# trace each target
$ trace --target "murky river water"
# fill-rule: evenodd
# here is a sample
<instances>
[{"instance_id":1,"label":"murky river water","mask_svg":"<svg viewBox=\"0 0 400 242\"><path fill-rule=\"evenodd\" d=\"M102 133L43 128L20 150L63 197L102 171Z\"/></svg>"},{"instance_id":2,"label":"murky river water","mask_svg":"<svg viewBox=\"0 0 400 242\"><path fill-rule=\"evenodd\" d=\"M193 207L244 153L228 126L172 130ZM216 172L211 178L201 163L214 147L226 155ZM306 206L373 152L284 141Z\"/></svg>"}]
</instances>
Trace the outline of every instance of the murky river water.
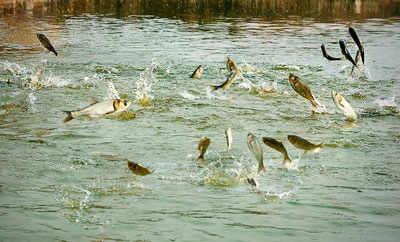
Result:
<instances>
[{"instance_id":1,"label":"murky river water","mask_svg":"<svg viewBox=\"0 0 400 242\"><path fill-rule=\"evenodd\" d=\"M378 10L371 11L371 1L361 5L336 6L330 13L346 12L331 19L323 12L318 14L307 4L293 13L280 6L273 11L269 5L242 7L249 12L213 10L213 6L194 5L186 12L184 7L173 6L178 12L162 11L170 8L164 3L158 14L146 9L151 7L129 5L132 11L109 14L107 4L78 11L64 1L66 5L48 5L19 12L4 11L0 18L0 163L0 240L69 241L197 241L201 240L218 241L311 241L397 241L400 236L400 121L399 117L400 95L399 67L400 29L399 4L380 2ZM245 179L247 175L254 176L258 165L247 145L247 135L250 131L260 139L265 136L283 141L291 158L297 162L294 166L282 167L282 154L264 145L264 161L267 172L258 175L259 190L252 189ZM64 110L75 110L89 105L92 99L103 100L118 97L134 102L127 112L102 119L79 119L63 124ZM356 29L365 47L365 65L350 78L351 65L349 61L330 62L322 57L320 46L324 43L330 56L341 56L338 39L348 39L350 52L353 56L357 49L348 32L350 25ZM292 73L308 84L319 101L326 106L326 113L312 115L310 103L295 93L288 81L288 73ZM245 79L236 78L230 88L223 91L211 92L209 86L223 83L228 75L225 64L227 56L233 59L242 69ZM324 145L320 152L299 158L299 151L286 140L290 133ZM354 108L359 117L357 123L349 123L332 102L331 89L340 92ZM46 34L60 54L60 63L40 45L35 33ZM206 165L195 162L200 152L196 149L201 136L207 136L213 141L205 155ZM129 172L127 159L155 170L151 175L140 177ZM227 153L224 132L229 126L233 131L232 153ZM204 65L202 79L189 79L197 65ZM196 7L204 9L204 14L194 15L190 10L199 11ZM277 18L272 14L265 18L262 14L275 11ZM333 1L319 1L328 4Z\"/></svg>"}]
</instances>

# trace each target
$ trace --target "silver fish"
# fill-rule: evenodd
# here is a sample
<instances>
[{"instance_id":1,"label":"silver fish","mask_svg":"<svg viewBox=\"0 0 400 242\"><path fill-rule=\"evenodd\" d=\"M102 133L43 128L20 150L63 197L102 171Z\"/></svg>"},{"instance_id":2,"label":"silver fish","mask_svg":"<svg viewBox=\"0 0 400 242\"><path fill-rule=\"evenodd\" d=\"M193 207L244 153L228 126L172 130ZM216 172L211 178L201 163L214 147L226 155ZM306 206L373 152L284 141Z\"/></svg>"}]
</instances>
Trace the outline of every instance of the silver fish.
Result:
<instances>
[{"instance_id":1,"label":"silver fish","mask_svg":"<svg viewBox=\"0 0 400 242\"><path fill-rule=\"evenodd\" d=\"M350 27L349 30L349 32L352 37L354 41L357 45L361 54L361 58L362 58L363 65L365 64L364 59L364 48L362 43L356 31L353 27Z\"/></svg>"},{"instance_id":2,"label":"silver fish","mask_svg":"<svg viewBox=\"0 0 400 242\"><path fill-rule=\"evenodd\" d=\"M339 58L330 56L331 55L327 55L329 54L326 52L325 45L321 45L321 49L323 54L323 58L324 57L330 61L334 61L345 60L345 58L343 57Z\"/></svg>"},{"instance_id":3,"label":"silver fish","mask_svg":"<svg viewBox=\"0 0 400 242\"><path fill-rule=\"evenodd\" d=\"M311 89L296 76L290 73L289 74L289 81L292 87L299 95L308 100L311 102L313 108L315 109L319 106L323 106L318 104L313 95Z\"/></svg>"},{"instance_id":4,"label":"silver fish","mask_svg":"<svg viewBox=\"0 0 400 242\"><path fill-rule=\"evenodd\" d=\"M250 149L259 163L258 170L258 174L261 170L262 171L266 172L266 170L263 163L263 149L260 143L256 137L251 133L248 133L248 137L247 135L248 140L247 141L249 149Z\"/></svg>"},{"instance_id":5,"label":"silver fish","mask_svg":"<svg viewBox=\"0 0 400 242\"><path fill-rule=\"evenodd\" d=\"M318 144L320 145L315 145L304 139L298 136L294 135L288 135L288 139L292 145L299 149L304 150L304 155L309 151L316 153L320 151L323 147L323 143Z\"/></svg>"},{"instance_id":6,"label":"silver fish","mask_svg":"<svg viewBox=\"0 0 400 242\"><path fill-rule=\"evenodd\" d=\"M247 180L248 183L253 187L258 189L259 187L259 185L255 177L250 177L246 176Z\"/></svg>"},{"instance_id":7,"label":"silver fish","mask_svg":"<svg viewBox=\"0 0 400 242\"><path fill-rule=\"evenodd\" d=\"M202 75L202 71L203 69L202 65L199 65L195 70L191 76L191 78L193 78L200 79Z\"/></svg>"},{"instance_id":8,"label":"silver fish","mask_svg":"<svg viewBox=\"0 0 400 242\"><path fill-rule=\"evenodd\" d=\"M356 121L357 119L357 115L354 111L350 104L337 92L333 90L332 91L332 98L337 108L347 117L348 117L349 121Z\"/></svg>"},{"instance_id":9,"label":"silver fish","mask_svg":"<svg viewBox=\"0 0 400 242\"><path fill-rule=\"evenodd\" d=\"M228 57L227 56L227 60L226 64L228 72L230 72L234 71L243 78L243 77L242 73L240 69L234 61Z\"/></svg>"},{"instance_id":10,"label":"silver fish","mask_svg":"<svg viewBox=\"0 0 400 242\"><path fill-rule=\"evenodd\" d=\"M282 162L282 166L284 166L286 162L291 162L291 160L289 157L286 149L282 142L272 138L268 137L263 137L262 140L264 143L265 144L273 149L277 150L277 151L282 153L284 155L284 159Z\"/></svg>"},{"instance_id":11,"label":"silver fish","mask_svg":"<svg viewBox=\"0 0 400 242\"><path fill-rule=\"evenodd\" d=\"M347 46L347 41L343 39L341 39L340 38L339 43L342 53L348 61L349 61L358 69L359 69L358 65L357 65L352 57L349 52Z\"/></svg>"},{"instance_id":12,"label":"silver fish","mask_svg":"<svg viewBox=\"0 0 400 242\"><path fill-rule=\"evenodd\" d=\"M66 123L71 120L80 116L98 117L102 118L108 115L123 111L127 109L130 105L131 103L130 101L126 101L122 99L109 99L111 100L107 100L99 102L96 101L92 104L86 107L79 110L73 111L64 111L67 115L68 116L64 119L64 123Z\"/></svg>"},{"instance_id":13,"label":"silver fish","mask_svg":"<svg viewBox=\"0 0 400 242\"><path fill-rule=\"evenodd\" d=\"M50 42L48 38L43 34L37 33L37 36L39 40L45 48L54 53L57 59L58 61L59 59L59 57L57 52L53 46Z\"/></svg>"},{"instance_id":14,"label":"silver fish","mask_svg":"<svg viewBox=\"0 0 400 242\"><path fill-rule=\"evenodd\" d=\"M223 90L228 89L236 75L236 72L234 71L232 71L229 75L225 82L218 86L210 85L210 88L214 90L218 90L218 89L222 88Z\"/></svg>"},{"instance_id":15,"label":"silver fish","mask_svg":"<svg viewBox=\"0 0 400 242\"><path fill-rule=\"evenodd\" d=\"M232 136L232 132L231 128L227 128L225 131L225 136L227 140L227 152L231 152L232 142L233 140Z\"/></svg>"},{"instance_id":16,"label":"silver fish","mask_svg":"<svg viewBox=\"0 0 400 242\"><path fill-rule=\"evenodd\" d=\"M198 143L198 148L197 148L200 152L200 154L197 160L199 160L203 163L201 164L205 164L204 155L206 152L210 144L210 139L206 137L202 137L200 140L199 145Z\"/></svg>"}]
</instances>

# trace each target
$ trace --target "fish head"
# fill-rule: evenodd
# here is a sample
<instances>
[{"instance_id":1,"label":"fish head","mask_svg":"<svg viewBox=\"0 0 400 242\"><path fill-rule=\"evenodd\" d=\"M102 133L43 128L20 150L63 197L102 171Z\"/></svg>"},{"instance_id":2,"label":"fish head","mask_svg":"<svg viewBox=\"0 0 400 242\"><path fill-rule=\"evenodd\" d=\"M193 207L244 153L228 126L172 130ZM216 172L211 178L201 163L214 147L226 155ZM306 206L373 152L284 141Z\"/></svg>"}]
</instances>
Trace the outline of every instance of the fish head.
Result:
<instances>
[{"instance_id":1,"label":"fish head","mask_svg":"<svg viewBox=\"0 0 400 242\"><path fill-rule=\"evenodd\" d=\"M123 111L127 109L131 104L131 102L130 101L126 101L123 99L115 99L114 101L114 105L115 109L119 111Z\"/></svg>"},{"instance_id":2,"label":"fish head","mask_svg":"<svg viewBox=\"0 0 400 242\"><path fill-rule=\"evenodd\" d=\"M287 136L290 143L294 145L295 144L296 136L294 135L289 135Z\"/></svg>"},{"instance_id":3,"label":"fish head","mask_svg":"<svg viewBox=\"0 0 400 242\"><path fill-rule=\"evenodd\" d=\"M332 97L336 102L340 104L340 103L342 100L342 96L337 92L333 90L332 91Z\"/></svg>"},{"instance_id":4,"label":"fish head","mask_svg":"<svg viewBox=\"0 0 400 242\"><path fill-rule=\"evenodd\" d=\"M293 85L297 83L298 79L298 77L290 73L289 74L289 82Z\"/></svg>"}]
</instances>

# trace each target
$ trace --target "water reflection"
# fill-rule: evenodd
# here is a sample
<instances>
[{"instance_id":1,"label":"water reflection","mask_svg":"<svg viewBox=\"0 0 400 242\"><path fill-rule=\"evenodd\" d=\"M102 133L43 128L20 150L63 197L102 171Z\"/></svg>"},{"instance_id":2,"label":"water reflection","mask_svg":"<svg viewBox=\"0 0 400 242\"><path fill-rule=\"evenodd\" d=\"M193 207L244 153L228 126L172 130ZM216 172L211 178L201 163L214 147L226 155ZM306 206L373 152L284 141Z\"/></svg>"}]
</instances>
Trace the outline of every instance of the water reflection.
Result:
<instances>
[{"instance_id":1,"label":"water reflection","mask_svg":"<svg viewBox=\"0 0 400 242\"><path fill-rule=\"evenodd\" d=\"M110 15L119 18L125 17L131 15L151 15L168 18L179 19L188 22L196 22L201 23L214 21L221 17L228 18L240 18L283 19L295 16L329 22L333 21L354 19L363 20L370 18L387 18L400 16L400 1L378 1L370 0L362 1L358 0L354 1L330 0L284 0L280 1L272 0L233 0L231 1L221 0L105 0L3 0L0 3L0 14L4 15L9 14L26 14L38 17L49 15L56 16L62 18L66 15L80 15L84 13Z\"/></svg>"}]
</instances>

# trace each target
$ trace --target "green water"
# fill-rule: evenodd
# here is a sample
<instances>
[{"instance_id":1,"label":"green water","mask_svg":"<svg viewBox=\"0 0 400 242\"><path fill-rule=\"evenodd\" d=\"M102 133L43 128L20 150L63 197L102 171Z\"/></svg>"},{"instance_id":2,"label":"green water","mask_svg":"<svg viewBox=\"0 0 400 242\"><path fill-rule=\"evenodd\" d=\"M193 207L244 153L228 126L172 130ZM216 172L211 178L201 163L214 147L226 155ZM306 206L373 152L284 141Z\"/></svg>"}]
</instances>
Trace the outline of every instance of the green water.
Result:
<instances>
[{"instance_id":1,"label":"green water","mask_svg":"<svg viewBox=\"0 0 400 242\"><path fill-rule=\"evenodd\" d=\"M329 20L314 12L313 4L305 16L276 8L277 18L258 16L263 13L245 5L249 17L209 7L205 20L194 10L168 13L161 8L158 14L139 6L137 11L108 14L106 6L87 7L86 11L76 12L68 5L48 6L47 10L0 14L0 164L0 241L196 241L398 241L400 234L400 138L400 85L399 76L400 20L398 12L387 14L392 5L383 5L376 14L364 3L360 15L348 11ZM255 175L258 164L247 146L247 135L250 131L260 139L265 135L283 141L290 157L298 162L289 168L281 166L283 155L264 145L264 164L268 173L260 173L257 179L260 185L258 190L252 189L246 180L246 175ZM63 124L64 110L74 110L90 105L91 99L104 100L118 96L133 102L127 113L91 120L82 118ZM353 56L357 49L348 32L349 25L356 29L365 47L365 65L350 78L351 65L348 61L330 62L322 57L320 45L325 44L330 55L341 56L338 39L348 39L350 52ZM296 94L288 82L288 73L293 73L310 86L314 94L327 110L322 114L312 114L310 103ZM242 69L246 80L236 79L227 91L210 92L208 86L224 83L228 73L225 66L226 57L231 57ZM324 148L318 153L299 158L299 152L286 138L290 133L317 143L324 142ZM331 90L340 92L353 107L360 118L356 123L349 123L332 101ZM46 34L60 54L60 63L41 46L36 36L37 32ZM128 170L127 159L155 170L150 176L138 177ZM205 154L205 166L196 162L199 153L196 149L201 136L208 136L212 142ZM224 132L229 126L233 131L232 153L227 153ZM204 68L201 80L188 78L200 63ZM350 5L343 9L355 11L356 6ZM260 86L270 90L260 93ZM341 12L340 4L333 12ZM144 94L149 102L142 102Z\"/></svg>"}]
</instances>

